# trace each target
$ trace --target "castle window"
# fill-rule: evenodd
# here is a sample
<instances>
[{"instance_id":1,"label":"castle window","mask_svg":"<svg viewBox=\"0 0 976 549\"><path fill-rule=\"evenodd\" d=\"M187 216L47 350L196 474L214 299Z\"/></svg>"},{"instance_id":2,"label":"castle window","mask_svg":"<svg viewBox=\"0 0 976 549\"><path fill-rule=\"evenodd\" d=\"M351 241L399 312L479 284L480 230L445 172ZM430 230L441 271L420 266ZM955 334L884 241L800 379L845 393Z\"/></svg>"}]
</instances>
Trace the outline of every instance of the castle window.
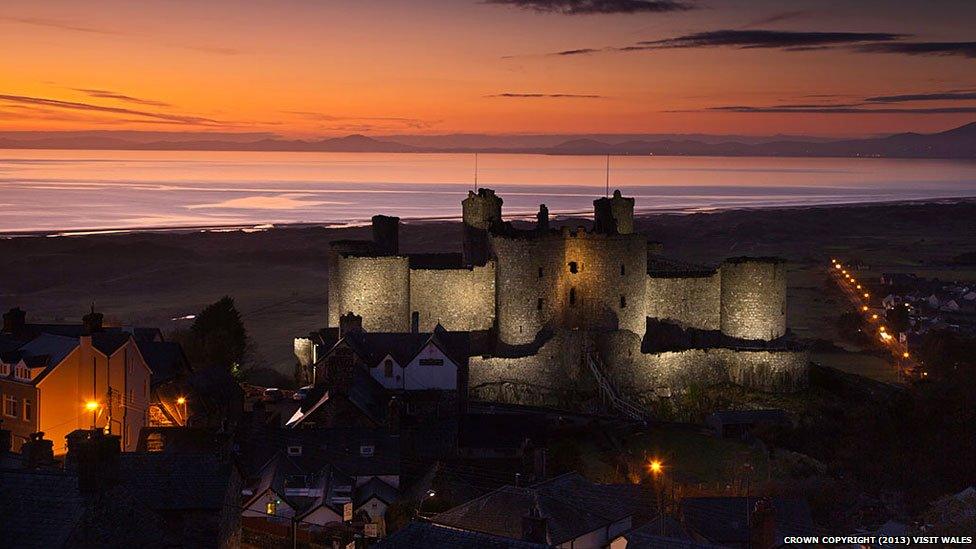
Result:
<instances>
[{"instance_id":1,"label":"castle window","mask_svg":"<svg viewBox=\"0 0 976 549\"><path fill-rule=\"evenodd\" d=\"M621 264L620 269L620 274L621 276L625 276L626 271L625 264Z\"/></svg>"},{"instance_id":2,"label":"castle window","mask_svg":"<svg viewBox=\"0 0 976 549\"><path fill-rule=\"evenodd\" d=\"M569 304L571 305L575 305L576 301L576 295L575 288L570 288L569 297Z\"/></svg>"},{"instance_id":3,"label":"castle window","mask_svg":"<svg viewBox=\"0 0 976 549\"><path fill-rule=\"evenodd\" d=\"M619 303L621 309L626 308L627 304L625 295L620 295L620 299Z\"/></svg>"},{"instance_id":4,"label":"castle window","mask_svg":"<svg viewBox=\"0 0 976 549\"><path fill-rule=\"evenodd\" d=\"M384 375L387 379L393 377L393 361L387 358L384 362Z\"/></svg>"},{"instance_id":5,"label":"castle window","mask_svg":"<svg viewBox=\"0 0 976 549\"><path fill-rule=\"evenodd\" d=\"M543 267L540 266L538 269L538 278L543 278Z\"/></svg>"},{"instance_id":6,"label":"castle window","mask_svg":"<svg viewBox=\"0 0 976 549\"><path fill-rule=\"evenodd\" d=\"M568 267L569 265L569 271L573 274L579 273L578 272L578 263L574 261L573 262L569 262Z\"/></svg>"},{"instance_id":7,"label":"castle window","mask_svg":"<svg viewBox=\"0 0 976 549\"><path fill-rule=\"evenodd\" d=\"M538 298L537 301L537 310L541 310L543 309L544 299L542 298Z\"/></svg>"}]
</instances>

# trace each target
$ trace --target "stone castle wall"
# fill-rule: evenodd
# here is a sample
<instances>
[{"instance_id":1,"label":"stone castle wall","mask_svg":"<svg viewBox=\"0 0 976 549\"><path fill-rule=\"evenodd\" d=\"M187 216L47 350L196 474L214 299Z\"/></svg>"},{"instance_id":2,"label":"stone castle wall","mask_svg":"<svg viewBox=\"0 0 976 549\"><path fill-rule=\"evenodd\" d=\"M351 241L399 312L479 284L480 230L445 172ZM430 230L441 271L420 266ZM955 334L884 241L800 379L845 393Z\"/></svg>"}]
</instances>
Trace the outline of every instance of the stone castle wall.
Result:
<instances>
[{"instance_id":1,"label":"stone castle wall","mask_svg":"<svg viewBox=\"0 0 976 549\"><path fill-rule=\"evenodd\" d=\"M418 314L420 332L431 332L438 323L449 331L474 331L491 329L494 325L495 311L495 262L489 262L483 266L475 266L469 269L410 269L410 311Z\"/></svg>"},{"instance_id":2,"label":"stone castle wall","mask_svg":"<svg viewBox=\"0 0 976 549\"><path fill-rule=\"evenodd\" d=\"M721 283L721 331L728 336L748 340L773 340L786 334L786 305L787 267L784 261L766 258L733 258L725 261L720 269Z\"/></svg>"},{"instance_id":3,"label":"stone castle wall","mask_svg":"<svg viewBox=\"0 0 976 549\"><path fill-rule=\"evenodd\" d=\"M498 263L497 287L498 335L507 344L523 344L533 341L541 328L624 329L642 333L645 325L646 263L646 241L642 235L610 235L590 233L580 230L539 235L529 238L492 236L491 244Z\"/></svg>"},{"instance_id":4,"label":"stone castle wall","mask_svg":"<svg viewBox=\"0 0 976 549\"><path fill-rule=\"evenodd\" d=\"M647 276L646 315L649 317L669 320L681 326L705 330L720 330L720 321L721 279L719 273L709 276Z\"/></svg>"},{"instance_id":5,"label":"stone castle wall","mask_svg":"<svg viewBox=\"0 0 976 549\"><path fill-rule=\"evenodd\" d=\"M598 346L607 363L612 365L611 374L620 392L636 396L651 394L661 389L666 389L675 394L680 394L695 386L706 386L724 383L734 383L752 389L769 392L793 392L806 389L809 358L807 352L787 350L743 350L723 348L697 349L676 352L640 353L640 337L624 332L606 334Z\"/></svg>"},{"instance_id":6,"label":"stone castle wall","mask_svg":"<svg viewBox=\"0 0 976 549\"><path fill-rule=\"evenodd\" d=\"M330 325L338 327L338 317L333 324L331 317L333 310L339 315L349 312L362 316L364 330L375 332L410 332L410 276L408 257L402 256L365 257L340 255L335 258L334 268L329 278L334 278L335 292L330 295Z\"/></svg>"}]
</instances>

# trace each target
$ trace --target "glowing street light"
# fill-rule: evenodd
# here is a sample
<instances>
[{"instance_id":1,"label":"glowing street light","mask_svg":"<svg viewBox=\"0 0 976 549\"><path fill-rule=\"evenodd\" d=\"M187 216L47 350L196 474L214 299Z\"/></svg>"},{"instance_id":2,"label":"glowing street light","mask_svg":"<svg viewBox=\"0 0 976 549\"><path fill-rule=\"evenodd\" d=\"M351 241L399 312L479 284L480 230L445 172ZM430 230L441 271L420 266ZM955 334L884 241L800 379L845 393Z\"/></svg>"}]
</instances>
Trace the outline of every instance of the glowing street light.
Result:
<instances>
[{"instance_id":1,"label":"glowing street light","mask_svg":"<svg viewBox=\"0 0 976 549\"><path fill-rule=\"evenodd\" d=\"M873 320L877 320L878 319L878 315L877 314L873 314L872 317Z\"/></svg>"},{"instance_id":2,"label":"glowing street light","mask_svg":"<svg viewBox=\"0 0 976 549\"><path fill-rule=\"evenodd\" d=\"M839 264L837 264L835 265L836 269L842 269L842 266Z\"/></svg>"},{"instance_id":3,"label":"glowing street light","mask_svg":"<svg viewBox=\"0 0 976 549\"><path fill-rule=\"evenodd\" d=\"M869 308L867 305L863 305L865 306L862 306L862 310L866 312L867 310L868 312Z\"/></svg>"},{"instance_id":4,"label":"glowing street light","mask_svg":"<svg viewBox=\"0 0 976 549\"><path fill-rule=\"evenodd\" d=\"M907 359L907 358L911 357L910 356L909 352L906 351L902 353L902 357Z\"/></svg>"},{"instance_id":5,"label":"glowing street light","mask_svg":"<svg viewBox=\"0 0 976 549\"><path fill-rule=\"evenodd\" d=\"M183 397L178 397L177 400L177 404L182 405L183 405L186 403L186 399Z\"/></svg>"},{"instance_id":6,"label":"glowing street light","mask_svg":"<svg viewBox=\"0 0 976 549\"><path fill-rule=\"evenodd\" d=\"M652 460L649 464L649 468L652 474L656 475L662 472L663 468L662 463L658 460Z\"/></svg>"},{"instance_id":7,"label":"glowing street light","mask_svg":"<svg viewBox=\"0 0 976 549\"><path fill-rule=\"evenodd\" d=\"M868 293L864 293L863 296L865 298L869 298L870 296L870 294Z\"/></svg>"},{"instance_id":8,"label":"glowing street light","mask_svg":"<svg viewBox=\"0 0 976 549\"><path fill-rule=\"evenodd\" d=\"M862 289L862 286L858 284L856 287L857 290L858 288L858 290Z\"/></svg>"},{"instance_id":9,"label":"glowing street light","mask_svg":"<svg viewBox=\"0 0 976 549\"><path fill-rule=\"evenodd\" d=\"M98 409L100 404L96 401L87 401L85 404L85 409L89 411L94 411Z\"/></svg>"}]
</instances>

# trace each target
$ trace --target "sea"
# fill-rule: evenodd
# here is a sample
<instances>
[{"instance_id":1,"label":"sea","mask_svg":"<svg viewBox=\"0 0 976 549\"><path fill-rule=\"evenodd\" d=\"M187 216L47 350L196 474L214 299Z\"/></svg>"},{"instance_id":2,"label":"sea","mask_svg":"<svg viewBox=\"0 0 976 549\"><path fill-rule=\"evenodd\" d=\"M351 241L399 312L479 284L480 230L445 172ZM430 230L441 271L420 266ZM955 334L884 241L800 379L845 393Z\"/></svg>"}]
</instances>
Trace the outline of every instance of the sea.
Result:
<instances>
[{"instance_id":1,"label":"sea","mask_svg":"<svg viewBox=\"0 0 976 549\"><path fill-rule=\"evenodd\" d=\"M257 230L285 224L356 225L379 213L400 216L405 222L460 218L460 201L475 187L493 187L503 198L505 216L531 217L543 202L556 216L590 213L593 200L617 189L635 199L638 212L694 213L729 209L809 206L976 197L976 161L862 158L794 158L629 156L623 157L492 154L451 154L62 150L0 150L0 235L62 235L141 230L206 229L211 230Z\"/></svg>"}]
</instances>

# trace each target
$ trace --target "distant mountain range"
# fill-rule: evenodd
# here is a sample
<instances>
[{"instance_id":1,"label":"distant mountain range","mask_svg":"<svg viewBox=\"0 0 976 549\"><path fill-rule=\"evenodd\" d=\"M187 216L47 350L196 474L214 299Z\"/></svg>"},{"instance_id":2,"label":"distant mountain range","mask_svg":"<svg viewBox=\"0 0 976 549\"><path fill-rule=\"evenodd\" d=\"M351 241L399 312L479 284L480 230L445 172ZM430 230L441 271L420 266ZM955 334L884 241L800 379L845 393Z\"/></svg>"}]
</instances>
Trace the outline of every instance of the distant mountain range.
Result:
<instances>
[{"instance_id":1,"label":"distant mountain range","mask_svg":"<svg viewBox=\"0 0 976 549\"><path fill-rule=\"evenodd\" d=\"M976 121L950 130L932 134L902 133L882 137L854 139L773 136L769 137L653 134L639 135L533 135L493 136L473 134L434 136L388 136L376 138L360 135L314 140L289 140L265 133L240 134L196 132L190 135L171 132L0 132L0 149L86 149L341 152L382 152L386 153L445 152L523 153L565 155L751 156L932 158L976 158Z\"/></svg>"}]
</instances>

